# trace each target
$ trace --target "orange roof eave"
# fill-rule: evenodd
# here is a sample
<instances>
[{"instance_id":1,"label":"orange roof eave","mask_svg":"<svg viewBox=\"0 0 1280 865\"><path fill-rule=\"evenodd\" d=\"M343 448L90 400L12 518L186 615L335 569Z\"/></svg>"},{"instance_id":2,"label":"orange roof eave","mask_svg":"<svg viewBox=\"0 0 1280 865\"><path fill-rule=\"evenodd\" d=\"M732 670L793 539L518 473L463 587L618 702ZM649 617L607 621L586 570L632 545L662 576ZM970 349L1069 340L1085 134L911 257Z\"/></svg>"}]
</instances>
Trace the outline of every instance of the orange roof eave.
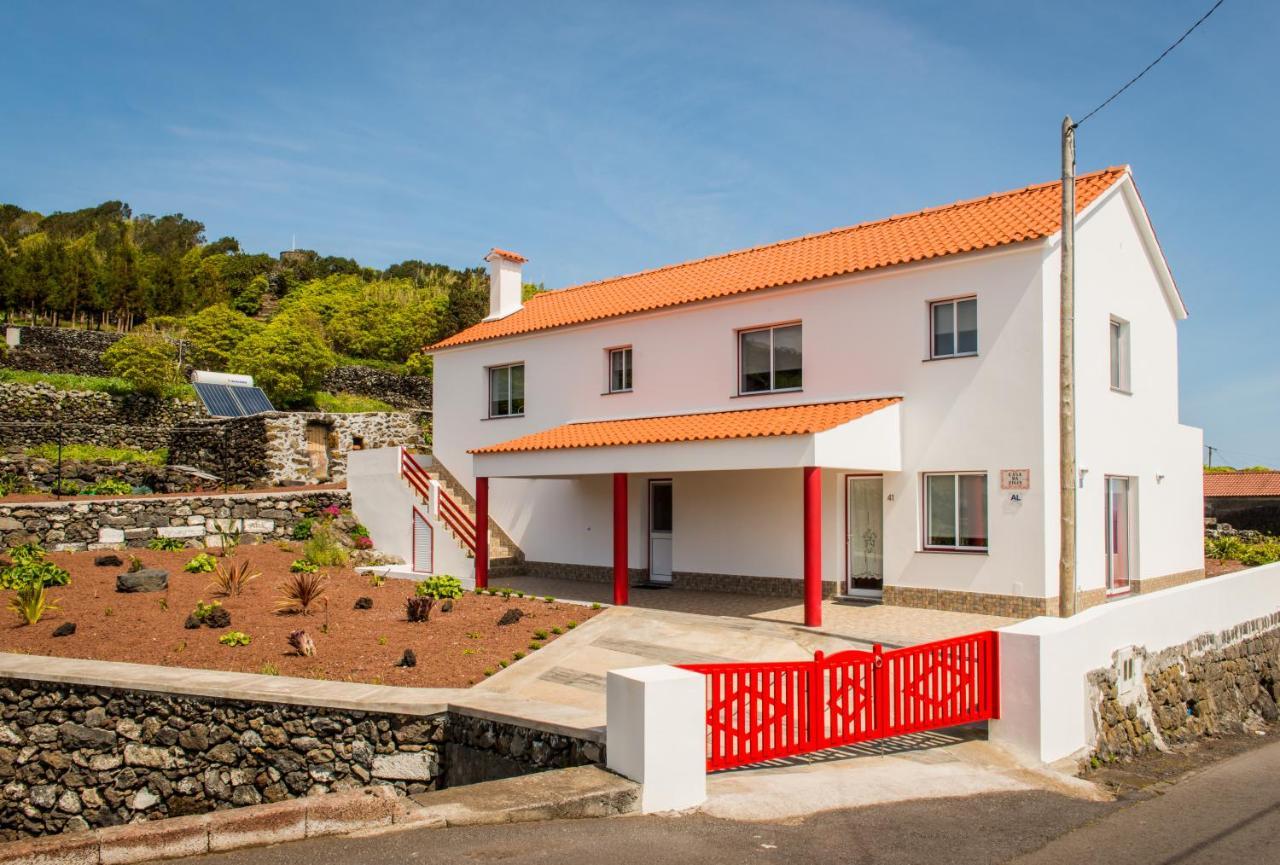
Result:
<instances>
[{"instance_id":1,"label":"orange roof eave","mask_svg":"<svg viewBox=\"0 0 1280 865\"><path fill-rule=\"evenodd\" d=\"M538 294L516 312L499 320L483 321L427 348L433 351L756 291L1051 237L1061 229L1061 182L1054 181L825 232ZM1081 175L1076 180L1077 213L1130 173L1125 165Z\"/></svg>"},{"instance_id":2,"label":"orange roof eave","mask_svg":"<svg viewBox=\"0 0 1280 865\"><path fill-rule=\"evenodd\" d=\"M901 402L901 396L872 399L641 418L569 423L500 443L470 450L470 454L476 456L558 450L728 440L821 433Z\"/></svg>"}]
</instances>

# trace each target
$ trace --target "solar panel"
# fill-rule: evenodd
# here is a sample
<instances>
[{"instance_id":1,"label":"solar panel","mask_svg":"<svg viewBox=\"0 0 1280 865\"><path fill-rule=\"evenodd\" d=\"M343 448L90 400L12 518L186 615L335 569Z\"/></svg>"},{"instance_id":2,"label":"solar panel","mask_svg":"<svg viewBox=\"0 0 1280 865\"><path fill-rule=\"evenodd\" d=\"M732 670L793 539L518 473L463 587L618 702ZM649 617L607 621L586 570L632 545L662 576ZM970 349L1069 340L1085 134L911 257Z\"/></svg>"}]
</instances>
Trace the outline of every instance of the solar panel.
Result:
<instances>
[{"instance_id":1,"label":"solar panel","mask_svg":"<svg viewBox=\"0 0 1280 865\"><path fill-rule=\"evenodd\" d=\"M264 393L260 388L196 382L193 386L211 416L218 417L239 417L275 410Z\"/></svg>"}]
</instances>

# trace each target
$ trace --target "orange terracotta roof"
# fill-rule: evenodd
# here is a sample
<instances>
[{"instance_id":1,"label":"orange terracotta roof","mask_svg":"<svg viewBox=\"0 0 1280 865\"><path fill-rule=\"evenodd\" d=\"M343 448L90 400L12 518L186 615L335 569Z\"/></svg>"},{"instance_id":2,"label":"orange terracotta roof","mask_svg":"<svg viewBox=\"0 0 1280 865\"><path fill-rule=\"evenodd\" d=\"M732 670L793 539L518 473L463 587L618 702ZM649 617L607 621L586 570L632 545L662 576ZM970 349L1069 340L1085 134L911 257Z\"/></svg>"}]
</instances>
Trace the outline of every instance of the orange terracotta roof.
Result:
<instances>
[{"instance_id":1,"label":"orange terracotta roof","mask_svg":"<svg viewBox=\"0 0 1280 865\"><path fill-rule=\"evenodd\" d=\"M501 443L468 451L476 455L565 449L721 440L818 433L831 429L901 401L899 397L632 419L570 423Z\"/></svg>"},{"instance_id":2,"label":"orange terracotta roof","mask_svg":"<svg viewBox=\"0 0 1280 865\"><path fill-rule=\"evenodd\" d=\"M1280 497L1280 471L1241 471L1239 472L1225 472L1205 473L1204 478L1204 497Z\"/></svg>"},{"instance_id":3,"label":"orange terracotta roof","mask_svg":"<svg viewBox=\"0 0 1280 865\"><path fill-rule=\"evenodd\" d=\"M1060 229L1061 183L1056 181L781 242L539 294L525 302L524 308L502 319L483 322L434 344L433 350L739 294L752 291L1006 245L1052 235ZM1129 172L1127 167L1114 167L1077 177L1077 211L1082 209Z\"/></svg>"},{"instance_id":4,"label":"orange terracotta roof","mask_svg":"<svg viewBox=\"0 0 1280 865\"><path fill-rule=\"evenodd\" d=\"M517 253L501 249L496 247L491 249L489 256L494 256L506 259L521 264L527 262L527 258Z\"/></svg>"}]
</instances>

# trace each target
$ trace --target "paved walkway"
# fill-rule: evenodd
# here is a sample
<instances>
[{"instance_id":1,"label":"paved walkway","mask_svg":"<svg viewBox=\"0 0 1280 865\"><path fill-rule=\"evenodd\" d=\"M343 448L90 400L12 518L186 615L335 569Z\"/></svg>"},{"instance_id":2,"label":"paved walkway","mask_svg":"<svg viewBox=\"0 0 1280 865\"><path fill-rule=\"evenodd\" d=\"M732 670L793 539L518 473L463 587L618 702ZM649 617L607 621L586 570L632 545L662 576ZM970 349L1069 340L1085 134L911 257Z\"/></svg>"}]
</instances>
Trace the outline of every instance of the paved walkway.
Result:
<instances>
[{"instance_id":1,"label":"paved walkway","mask_svg":"<svg viewBox=\"0 0 1280 865\"><path fill-rule=\"evenodd\" d=\"M1012 618L885 605L861 606L825 601L823 605L823 625L817 631L845 638L859 645L880 642L888 649L1003 627L1019 620ZM695 614L704 616L737 618L795 626L804 624L803 605L799 598L774 598L737 594L633 587L630 592L630 606L637 608ZM532 595L606 604L612 601L612 587L604 583L530 577L503 577L494 579L491 585L516 588Z\"/></svg>"}]
</instances>

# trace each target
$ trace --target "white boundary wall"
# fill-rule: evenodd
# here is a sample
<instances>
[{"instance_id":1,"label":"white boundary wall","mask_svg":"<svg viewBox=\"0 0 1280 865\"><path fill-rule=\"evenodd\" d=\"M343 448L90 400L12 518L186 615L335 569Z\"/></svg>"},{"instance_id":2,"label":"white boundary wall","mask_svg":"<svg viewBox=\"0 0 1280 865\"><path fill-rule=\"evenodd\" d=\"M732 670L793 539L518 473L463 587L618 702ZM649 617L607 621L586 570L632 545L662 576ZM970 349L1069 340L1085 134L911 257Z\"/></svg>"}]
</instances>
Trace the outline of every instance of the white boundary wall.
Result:
<instances>
[{"instance_id":1,"label":"white boundary wall","mask_svg":"<svg viewBox=\"0 0 1280 865\"><path fill-rule=\"evenodd\" d=\"M1072 756L1091 746L1096 735L1087 679L1088 672L1113 665L1116 651L1132 646L1154 652L1185 643L1198 636L1222 632L1248 621L1280 611L1280 562L1102 605L1068 619L1037 617L1000 630L1001 719L991 722L991 740L1026 758L1045 763Z\"/></svg>"},{"instance_id":2,"label":"white boundary wall","mask_svg":"<svg viewBox=\"0 0 1280 865\"><path fill-rule=\"evenodd\" d=\"M685 810L702 804L706 798L706 685L704 675L666 665L657 665L610 671L607 675L607 768L641 784L641 810L645 813Z\"/></svg>"}]
</instances>

